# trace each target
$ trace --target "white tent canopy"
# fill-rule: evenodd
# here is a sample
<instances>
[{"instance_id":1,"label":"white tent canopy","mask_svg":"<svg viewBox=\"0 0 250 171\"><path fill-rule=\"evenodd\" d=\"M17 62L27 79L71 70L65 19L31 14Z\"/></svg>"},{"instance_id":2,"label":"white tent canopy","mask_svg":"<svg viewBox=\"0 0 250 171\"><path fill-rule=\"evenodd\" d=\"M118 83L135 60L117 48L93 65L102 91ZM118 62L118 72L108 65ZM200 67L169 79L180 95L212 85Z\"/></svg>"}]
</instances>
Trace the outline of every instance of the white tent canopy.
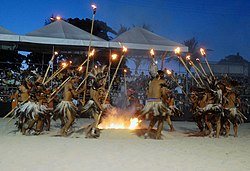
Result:
<instances>
[{"instance_id":1,"label":"white tent canopy","mask_svg":"<svg viewBox=\"0 0 250 171\"><path fill-rule=\"evenodd\" d=\"M26 36L20 36L20 40L21 42L32 43L44 44L53 45L74 46L89 46L90 42L90 33L89 33L66 22L62 20L58 20L58 21L52 23L41 28L37 30L26 34ZM92 35L92 46L97 47L108 47L108 41L107 41L96 36Z\"/></svg>"},{"instance_id":2,"label":"white tent canopy","mask_svg":"<svg viewBox=\"0 0 250 171\"><path fill-rule=\"evenodd\" d=\"M19 36L12 32L0 26L0 40L1 44L0 45L0 49L8 50L12 50L16 49L16 46L14 42L18 42L19 40Z\"/></svg>"},{"instance_id":3,"label":"white tent canopy","mask_svg":"<svg viewBox=\"0 0 250 171\"><path fill-rule=\"evenodd\" d=\"M86 51L86 47L88 47L90 43L90 33L87 32L74 26L73 25L61 20L58 20L35 31L28 33L25 35L16 35L4 28L0 27L0 40L1 44L13 44L17 45L18 50L22 50L27 51L31 50L38 51L51 51L53 46L60 50L71 51ZM91 45L94 47L107 48L109 47L109 42L96 36L92 35L92 41Z\"/></svg>"},{"instance_id":4,"label":"white tent canopy","mask_svg":"<svg viewBox=\"0 0 250 171\"><path fill-rule=\"evenodd\" d=\"M187 52L189 48L181 44L170 40L160 36L154 33L142 28L138 27L135 27L123 33L114 39L110 41L110 47L114 47L117 48L121 47L121 43L129 49L140 50L148 50L152 48L157 51L164 51L162 52L169 51L174 51L175 47L180 47L182 51L183 52Z\"/></svg>"},{"instance_id":5,"label":"white tent canopy","mask_svg":"<svg viewBox=\"0 0 250 171\"><path fill-rule=\"evenodd\" d=\"M67 50L71 51L84 51L84 48L88 47L90 43L90 33L76 27L62 20L59 20L52 23L32 32L28 33L25 35L16 35L10 31L1 27L0 28L0 41L3 44L13 44L17 45L18 50L33 50L42 51L51 50L53 46L59 49ZM92 46L102 48L121 48L121 44L128 47L129 51L137 52L141 53L147 51L152 48L158 51L164 52L169 51L173 51L177 46L181 47L182 52L187 52L189 48L183 45L167 39L149 31L139 27L135 27L122 34L109 42L96 36L92 35Z\"/></svg>"},{"instance_id":6,"label":"white tent canopy","mask_svg":"<svg viewBox=\"0 0 250 171\"><path fill-rule=\"evenodd\" d=\"M19 36L3 27L0 26L0 41L19 41Z\"/></svg>"}]
</instances>

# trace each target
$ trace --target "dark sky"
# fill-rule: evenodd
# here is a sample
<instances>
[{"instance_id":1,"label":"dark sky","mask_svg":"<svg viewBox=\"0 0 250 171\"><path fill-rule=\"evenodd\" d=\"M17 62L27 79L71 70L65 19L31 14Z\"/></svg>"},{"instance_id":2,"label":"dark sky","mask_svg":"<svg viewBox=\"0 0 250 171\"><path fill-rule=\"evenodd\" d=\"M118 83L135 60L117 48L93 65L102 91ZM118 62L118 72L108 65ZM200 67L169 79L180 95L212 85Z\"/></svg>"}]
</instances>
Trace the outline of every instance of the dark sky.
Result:
<instances>
[{"instance_id":1,"label":"dark sky","mask_svg":"<svg viewBox=\"0 0 250 171\"><path fill-rule=\"evenodd\" d=\"M101 0L23 0L1 0L0 13L0 25L18 34L25 34L43 27L45 20L49 18L52 14L61 16L64 18L92 18L92 13L91 4L94 3L97 7L97 13L95 19L104 21L116 31L120 28L120 24L128 27L145 24L150 26L150 30L159 35L175 41L181 43L188 39L195 37L201 46L207 48L214 50L206 53L211 60L217 61L226 56L232 54L239 53L250 62L250 0L211 0L207 1L189 0Z\"/></svg>"}]
</instances>

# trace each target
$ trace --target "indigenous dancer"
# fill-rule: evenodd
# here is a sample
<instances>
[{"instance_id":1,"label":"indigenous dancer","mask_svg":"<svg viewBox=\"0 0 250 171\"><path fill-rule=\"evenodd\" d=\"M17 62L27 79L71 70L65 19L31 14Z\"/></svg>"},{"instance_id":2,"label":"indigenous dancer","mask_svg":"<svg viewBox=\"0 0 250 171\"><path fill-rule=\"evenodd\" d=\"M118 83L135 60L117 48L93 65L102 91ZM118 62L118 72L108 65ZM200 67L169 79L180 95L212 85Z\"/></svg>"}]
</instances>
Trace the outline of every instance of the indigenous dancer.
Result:
<instances>
[{"instance_id":1,"label":"indigenous dancer","mask_svg":"<svg viewBox=\"0 0 250 171\"><path fill-rule=\"evenodd\" d=\"M57 106L54 112L55 114L55 119L59 118L58 117L62 119L62 121L68 120L67 121L61 129L60 134L63 136L67 136L68 134L68 132L74 121L77 113L77 108L72 101L72 98L76 98L78 94L82 92L84 90L82 90L78 92L74 90L74 84L79 82L79 78L75 76L73 78L68 81L65 85L63 95L63 99Z\"/></svg>"},{"instance_id":2,"label":"indigenous dancer","mask_svg":"<svg viewBox=\"0 0 250 171\"><path fill-rule=\"evenodd\" d=\"M19 117L19 115L21 114L20 112L20 108L23 104L27 102L29 98L29 90L30 88L26 80L24 80L20 86L18 88L15 94L14 93L14 98L17 104L17 105L13 110L13 117L18 117L20 118L19 119L15 124L18 128L18 130L21 130L22 128L23 122L24 124L24 120L23 116Z\"/></svg>"},{"instance_id":3,"label":"indigenous dancer","mask_svg":"<svg viewBox=\"0 0 250 171\"><path fill-rule=\"evenodd\" d=\"M206 89L205 94L202 99L201 102L203 102L207 105L204 107L199 109L199 110L205 117L205 123L209 130L209 136L212 137L213 135L212 119L214 119L216 124L216 137L218 138L220 133L221 125L221 118L224 114L222 106L222 90L219 85L217 80L216 80L211 77L209 84L209 85Z\"/></svg>"},{"instance_id":4,"label":"indigenous dancer","mask_svg":"<svg viewBox=\"0 0 250 171\"><path fill-rule=\"evenodd\" d=\"M92 84L88 84L90 85L90 98L84 107L82 113L90 112L94 119L94 123L93 123L87 127L85 131L86 137L87 138L96 138L100 136L100 133L98 128L97 127L98 123L98 118L101 111L104 111L104 107L102 105L102 101L104 93L105 92L103 87L105 79L104 81L104 79L105 77L103 73L106 66L101 67L103 68L97 68L99 69L93 68L90 74L90 77L94 78L91 80L93 80Z\"/></svg>"},{"instance_id":5,"label":"indigenous dancer","mask_svg":"<svg viewBox=\"0 0 250 171\"><path fill-rule=\"evenodd\" d=\"M225 99L226 99L223 104L225 113L225 115L223 119L225 128L225 136L227 137L229 136L230 128L230 123L234 124L233 125L234 132L234 136L237 137L238 135L238 126L239 124L244 122L247 118L241 113L237 106L240 106L240 99L236 89L237 83L236 85L235 81L231 80L229 84L228 82L225 87L226 92L225 93Z\"/></svg>"},{"instance_id":6,"label":"indigenous dancer","mask_svg":"<svg viewBox=\"0 0 250 171\"><path fill-rule=\"evenodd\" d=\"M163 103L161 98L163 94L163 89L167 88L166 87L166 83L164 79L163 81L164 73L164 72L160 70L157 73L156 78L155 78L149 83L149 87L148 89L146 105L144 107L142 111L142 114L138 117L140 117L146 114L146 118L148 118L148 114L152 113L153 111L153 116L151 120L148 128L147 131L144 136L147 138L149 137L149 134L152 129L157 122L158 122L156 137L156 139L160 139L161 137L161 132L163 128L163 124L167 113L170 113L170 111L168 107L165 103Z\"/></svg>"},{"instance_id":7,"label":"indigenous dancer","mask_svg":"<svg viewBox=\"0 0 250 171\"><path fill-rule=\"evenodd\" d=\"M29 79L29 87L30 85L29 94L29 99L27 103L23 104L20 108L19 113L20 111L19 122L21 122L17 125L21 125L21 127L23 135L25 135L27 130L31 131L33 127L36 123L35 135L41 134L39 133L41 132L43 113L45 112L40 106L38 102L38 96L40 91L37 86L38 82L33 80L37 80L39 79L35 76L30 76Z\"/></svg>"},{"instance_id":8,"label":"indigenous dancer","mask_svg":"<svg viewBox=\"0 0 250 171\"><path fill-rule=\"evenodd\" d=\"M171 116L173 116L180 117L184 115L182 111L176 107L175 102L174 94L170 91L169 91L165 93L167 95L167 99L165 101L169 107L170 111L169 109L170 113L167 113L166 120L170 128L169 132L170 131L171 132L175 131L173 124L171 120Z\"/></svg>"}]
</instances>

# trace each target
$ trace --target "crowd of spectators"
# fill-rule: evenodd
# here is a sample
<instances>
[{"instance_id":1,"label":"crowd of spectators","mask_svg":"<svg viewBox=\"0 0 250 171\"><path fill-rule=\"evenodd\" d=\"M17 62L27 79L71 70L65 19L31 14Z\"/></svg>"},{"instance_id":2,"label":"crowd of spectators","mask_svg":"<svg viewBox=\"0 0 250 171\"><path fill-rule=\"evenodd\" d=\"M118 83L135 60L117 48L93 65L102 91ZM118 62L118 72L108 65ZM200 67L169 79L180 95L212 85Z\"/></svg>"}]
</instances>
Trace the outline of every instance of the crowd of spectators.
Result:
<instances>
[{"instance_id":1,"label":"crowd of spectators","mask_svg":"<svg viewBox=\"0 0 250 171\"><path fill-rule=\"evenodd\" d=\"M124 105L127 105L127 99L128 93L130 96L132 91L132 95L139 100L141 104L145 104L146 98L146 90L151 77L143 72L139 74L135 75L127 75L125 78L124 75L117 75L110 92L110 96L112 105L117 106L124 107ZM15 93L18 87L21 83L23 79L27 77L30 72L23 72L25 71L18 72L14 72L9 69L7 70L0 70L0 101L5 102L11 102L11 95ZM250 78L239 78L233 77L233 79L237 80L243 88L240 88L242 100L250 100ZM186 83L186 75L180 74L175 73L175 77L179 84L184 90L191 87L193 83L192 79L188 79L188 83ZM176 101L177 105L182 103L185 98L183 94L181 89L175 84L173 91L176 95ZM52 84L55 88L60 84L62 80L59 75L59 78L53 80Z\"/></svg>"}]
</instances>

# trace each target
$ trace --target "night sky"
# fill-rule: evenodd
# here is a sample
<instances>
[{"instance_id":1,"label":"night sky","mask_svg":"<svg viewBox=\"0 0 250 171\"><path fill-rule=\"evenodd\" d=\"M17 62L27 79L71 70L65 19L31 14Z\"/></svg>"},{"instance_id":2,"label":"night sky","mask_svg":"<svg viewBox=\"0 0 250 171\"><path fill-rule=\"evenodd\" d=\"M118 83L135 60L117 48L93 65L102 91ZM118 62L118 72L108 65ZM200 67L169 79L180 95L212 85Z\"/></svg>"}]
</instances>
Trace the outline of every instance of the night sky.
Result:
<instances>
[{"instance_id":1,"label":"night sky","mask_svg":"<svg viewBox=\"0 0 250 171\"><path fill-rule=\"evenodd\" d=\"M238 53L250 62L250 1L246 0L211 0L207 1L189 0L101 0L23 0L1 0L0 13L0 26L1 26L17 34L25 34L43 27L45 20L49 18L52 14L59 15L64 18L92 18L92 12L91 4L96 4L97 10L95 19L104 21L117 32L121 24L128 27L132 27L134 25L139 26L143 24L149 25L151 30L155 33L166 38L182 43L190 38L195 37L201 46L214 50L207 53L209 60L217 61L229 55Z\"/></svg>"}]
</instances>

